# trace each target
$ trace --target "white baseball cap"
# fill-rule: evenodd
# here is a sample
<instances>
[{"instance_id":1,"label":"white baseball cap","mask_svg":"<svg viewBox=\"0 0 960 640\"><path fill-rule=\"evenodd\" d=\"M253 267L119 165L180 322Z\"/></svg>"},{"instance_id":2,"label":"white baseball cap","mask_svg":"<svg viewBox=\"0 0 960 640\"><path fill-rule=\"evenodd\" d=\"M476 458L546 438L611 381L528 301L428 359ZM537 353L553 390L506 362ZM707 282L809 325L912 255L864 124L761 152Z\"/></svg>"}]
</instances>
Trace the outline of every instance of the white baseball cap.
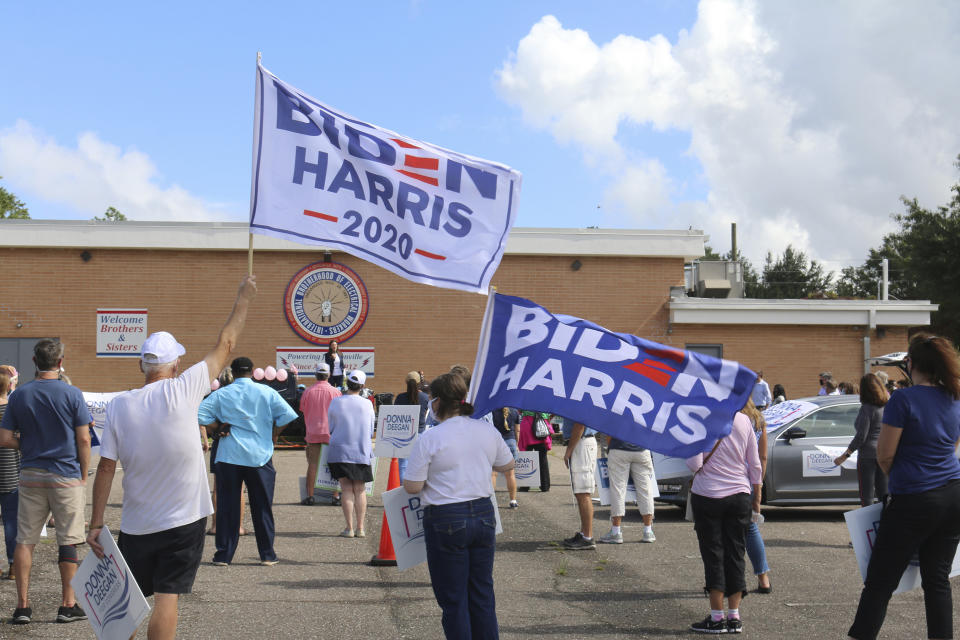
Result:
<instances>
[{"instance_id":1,"label":"white baseball cap","mask_svg":"<svg viewBox=\"0 0 960 640\"><path fill-rule=\"evenodd\" d=\"M329 365L325 362L321 362L317 363L315 371L316 374L324 374L329 375L330 371Z\"/></svg>"},{"instance_id":2,"label":"white baseball cap","mask_svg":"<svg viewBox=\"0 0 960 640\"><path fill-rule=\"evenodd\" d=\"M164 331L152 333L144 342L141 351L141 358L144 363L151 364L165 364L173 362L178 358L185 354L185 349L181 344L177 342L173 335Z\"/></svg>"},{"instance_id":3,"label":"white baseball cap","mask_svg":"<svg viewBox=\"0 0 960 640\"><path fill-rule=\"evenodd\" d=\"M347 380L356 384L364 385L366 380L366 375L361 369L355 369L350 371L347 375Z\"/></svg>"}]
</instances>

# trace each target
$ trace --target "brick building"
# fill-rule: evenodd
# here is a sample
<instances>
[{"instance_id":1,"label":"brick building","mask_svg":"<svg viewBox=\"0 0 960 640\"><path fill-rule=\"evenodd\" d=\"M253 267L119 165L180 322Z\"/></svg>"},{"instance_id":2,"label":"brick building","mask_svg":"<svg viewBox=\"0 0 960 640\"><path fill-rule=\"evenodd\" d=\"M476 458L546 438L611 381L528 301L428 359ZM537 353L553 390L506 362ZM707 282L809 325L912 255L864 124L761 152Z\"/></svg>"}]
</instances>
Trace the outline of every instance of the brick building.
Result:
<instances>
[{"instance_id":1,"label":"brick building","mask_svg":"<svg viewBox=\"0 0 960 640\"><path fill-rule=\"evenodd\" d=\"M838 380L856 380L864 373L864 358L906 349L908 327L926 325L935 306L926 301L844 301L713 299L686 297L683 265L703 255L705 236L699 231L516 229L511 231L505 255L493 281L499 292L529 298L554 312L583 317L615 331L626 332L669 345L705 351L764 370L768 382L785 384L789 398L815 394L818 372L829 368ZM202 358L215 342L247 266L248 231L245 224L0 220L0 363L13 362L21 369L24 382L32 376L31 350L36 338L57 337L66 343L65 369L77 386L88 391L117 391L142 384L136 358L98 356L99 310L145 311L148 332L167 329L186 346L188 363ZM456 363L473 364L486 296L415 284L348 254L333 250L328 259L351 269L367 288L367 318L342 347L367 347L375 350L375 376L369 384L378 391L400 392L406 371L422 368L430 378ZM255 236L254 270L260 288L238 350L262 367L276 363L278 347L319 348L299 336L287 319L285 294L292 278L308 265L326 260L325 251L269 237Z\"/></svg>"}]
</instances>

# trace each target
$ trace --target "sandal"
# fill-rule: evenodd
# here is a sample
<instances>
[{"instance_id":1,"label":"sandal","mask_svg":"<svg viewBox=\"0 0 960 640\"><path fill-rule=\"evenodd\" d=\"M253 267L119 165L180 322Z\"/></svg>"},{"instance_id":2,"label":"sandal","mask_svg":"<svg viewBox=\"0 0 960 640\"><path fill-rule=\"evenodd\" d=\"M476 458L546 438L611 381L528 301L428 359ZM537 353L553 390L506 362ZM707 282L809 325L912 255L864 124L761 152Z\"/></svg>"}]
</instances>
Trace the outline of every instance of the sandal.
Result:
<instances>
[{"instance_id":1,"label":"sandal","mask_svg":"<svg viewBox=\"0 0 960 640\"><path fill-rule=\"evenodd\" d=\"M316 504L316 500L315 500L314 496L310 495L311 496L307 496L301 501L301 505L311 506Z\"/></svg>"}]
</instances>

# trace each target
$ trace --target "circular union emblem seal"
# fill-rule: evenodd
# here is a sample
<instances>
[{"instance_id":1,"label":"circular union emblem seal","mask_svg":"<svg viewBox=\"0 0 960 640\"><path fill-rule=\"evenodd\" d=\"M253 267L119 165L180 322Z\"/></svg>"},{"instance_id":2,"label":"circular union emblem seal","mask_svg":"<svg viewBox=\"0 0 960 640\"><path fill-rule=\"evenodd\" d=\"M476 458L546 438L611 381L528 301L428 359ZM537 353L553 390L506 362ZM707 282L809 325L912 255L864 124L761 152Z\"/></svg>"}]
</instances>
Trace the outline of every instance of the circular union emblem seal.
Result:
<instances>
[{"instance_id":1,"label":"circular union emblem seal","mask_svg":"<svg viewBox=\"0 0 960 640\"><path fill-rule=\"evenodd\" d=\"M306 341L318 344L326 344L334 340L341 341L348 340L360 330L367 316L369 304L367 290L358 275L346 266L337 263L317 262L302 268L289 282L284 295L284 309L286 318L293 331Z\"/></svg>"}]
</instances>

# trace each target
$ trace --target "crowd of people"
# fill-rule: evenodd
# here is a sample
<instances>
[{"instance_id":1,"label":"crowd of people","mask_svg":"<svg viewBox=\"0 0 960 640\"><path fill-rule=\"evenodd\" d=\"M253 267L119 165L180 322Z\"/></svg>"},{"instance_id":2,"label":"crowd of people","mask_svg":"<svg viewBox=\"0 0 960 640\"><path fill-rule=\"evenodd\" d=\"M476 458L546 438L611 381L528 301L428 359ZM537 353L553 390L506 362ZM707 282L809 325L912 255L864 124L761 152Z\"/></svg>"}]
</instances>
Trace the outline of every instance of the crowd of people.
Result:
<instances>
[{"instance_id":1,"label":"crowd of people","mask_svg":"<svg viewBox=\"0 0 960 640\"><path fill-rule=\"evenodd\" d=\"M340 485L333 499L343 510L345 538L365 538L366 484L372 480L375 399L367 396L364 371L347 368L334 342L313 373L316 383L291 396L266 383L250 359L233 355L257 287L252 275L242 281L233 307L210 353L190 367L180 364L186 350L173 335L160 331L145 339L140 360L144 386L118 395L107 406L88 527L84 515L93 419L80 391L62 380L63 343L43 339L35 345L36 380L20 386L17 370L0 365L0 512L9 567L3 578L17 580L17 602L11 623L28 624L32 618L29 588L34 548L51 513L55 521L62 597L56 621L71 622L87 618L71 587L84 541L101 558L104 515L118 465L123 466L123 491L118 545L144 595L155 598L147 637L175 638L180 594L190 593L203 556L205 534L214 534L213 566L230 566L241 536L245 487L261 566L276 565L273 454L280 431L302 419L308 469L303 505L317 503L314 489L324 445L329 473ZM411 370L393 404L418 406L418 440L401 470L404 489L421 496L428 569L446 638L497 638L499 633L493 579L496 519L490 495L498 473L505 476L510 508L519 508L515 463L520 452L538 452L541 493L551 490L548 457L558 422L580 526L562 545L575 551L622 543L628 482L633 479L642 526L639 542L654 543L653 464L649 450L604 434L590 426L540 411L504 407L476 420L467 398L471 371L456 365L427 384L421 372ZM911 557L919 555L929 638L952 637L952 600L948 575L960 536L960 464L954 454L960 438L960 366L953 345L941 338L920 335L911 341L907 366L914 385L891 392L889 381L868 373L857 384L835 383L828 371L821 374L821 395L844 391L861 395L855 437L834 463L841 464L856 451L861 503L868 506L878 499L886 503L850 638L876 638L890 597ZM762 409L786 399L781 385L770 391L761 373L746 405L733 418L730 433L705 452L685 461L693 475L689 504L702 559L709 614L689 628L704 633L741 633L740 603L746 593L745 556L750 557L760 594L772 591L762 535L761 488L766 469L767 435ZM594 538L593 499L598 452L606 450L611 507L609 532ZM297 371L274 372L268 377L296 390ZM215 476L212 500L204 452L212 438L210 468Z\"/></svg>"}]
</instances>

